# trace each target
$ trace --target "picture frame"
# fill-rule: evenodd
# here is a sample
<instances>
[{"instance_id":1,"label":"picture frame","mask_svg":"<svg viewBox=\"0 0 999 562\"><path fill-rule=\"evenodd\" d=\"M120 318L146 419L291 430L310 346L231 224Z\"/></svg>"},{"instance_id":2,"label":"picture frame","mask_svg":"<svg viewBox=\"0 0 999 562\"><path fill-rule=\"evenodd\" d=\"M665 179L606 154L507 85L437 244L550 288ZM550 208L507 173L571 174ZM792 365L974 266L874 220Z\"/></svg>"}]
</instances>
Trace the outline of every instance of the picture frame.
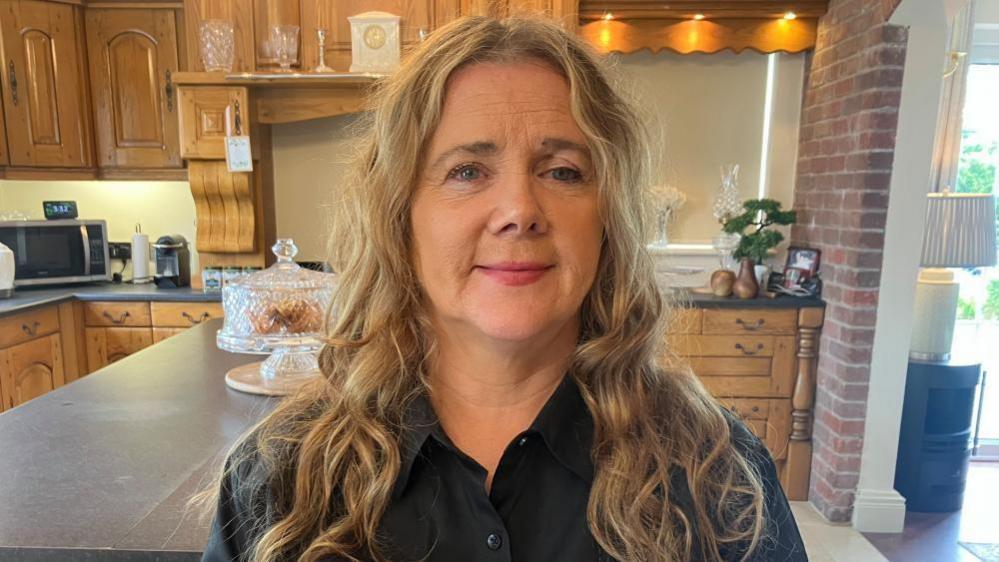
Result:
<instances>
[{"instance_id":1,"label":"picture frame","mask_svg":"<svg viewBox=\"0 0 999 562\"><path fill-rule=\"evenodd\" d=\"M801 247L788 247L787 256L785 266L785 286L800 286L801 283L816 276L819 269L821 257L821 250L815 248ZM793 285L791 280L789 276L794 278ZM797 269L797 273L793 272Z\"/></svg>"}]
</instances>

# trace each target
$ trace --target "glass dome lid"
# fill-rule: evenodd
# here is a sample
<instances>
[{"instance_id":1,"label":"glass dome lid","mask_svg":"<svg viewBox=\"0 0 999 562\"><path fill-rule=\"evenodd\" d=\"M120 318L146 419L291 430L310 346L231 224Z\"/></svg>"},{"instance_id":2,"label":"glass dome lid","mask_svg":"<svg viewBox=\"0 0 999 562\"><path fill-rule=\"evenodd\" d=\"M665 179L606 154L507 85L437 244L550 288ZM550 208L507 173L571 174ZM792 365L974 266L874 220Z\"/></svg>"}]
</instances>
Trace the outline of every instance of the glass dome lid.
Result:
<instances>
[{"instance_id":1,"label":"glass dome lid","mask_svg":"<svg viewBox=\"0 0 999 562\"><path fill-rule=\"evenodd\" d=\"M336 284L336 275L302 268L292 260L299 250L291 239L279 239L272 248L277 258L276 263L266 269L232 281L223 288L222 297L224 312L224 324L217 336L218 346L223 350L242 353L270 353L280 347L293 347L303 350L307 348L315 350L321 347L321 338L325 331L325 321Z\"/></svg>"}]
</instances>

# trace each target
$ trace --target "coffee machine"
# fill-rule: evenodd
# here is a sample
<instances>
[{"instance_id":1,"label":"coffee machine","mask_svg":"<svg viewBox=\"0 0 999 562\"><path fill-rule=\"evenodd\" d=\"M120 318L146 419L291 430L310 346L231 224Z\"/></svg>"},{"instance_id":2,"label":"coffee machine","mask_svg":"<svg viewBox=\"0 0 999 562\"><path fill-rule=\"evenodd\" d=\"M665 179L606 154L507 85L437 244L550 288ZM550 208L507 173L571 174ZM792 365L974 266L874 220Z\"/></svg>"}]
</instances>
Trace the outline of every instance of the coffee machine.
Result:
<instances>
[{"instance_id":1,"label":"coffee machine","mask_svg":"<svg viewBox=\"0 0 999 562\"><path fill-rule=\"evenodd\" d=\"M187 240L181 235L176 234L162 236L152 245L155 253L154 259L156 268L154 278L154 282L158 288L174 288L190 286L190 253Z\"/></svg>"}]
</instances>

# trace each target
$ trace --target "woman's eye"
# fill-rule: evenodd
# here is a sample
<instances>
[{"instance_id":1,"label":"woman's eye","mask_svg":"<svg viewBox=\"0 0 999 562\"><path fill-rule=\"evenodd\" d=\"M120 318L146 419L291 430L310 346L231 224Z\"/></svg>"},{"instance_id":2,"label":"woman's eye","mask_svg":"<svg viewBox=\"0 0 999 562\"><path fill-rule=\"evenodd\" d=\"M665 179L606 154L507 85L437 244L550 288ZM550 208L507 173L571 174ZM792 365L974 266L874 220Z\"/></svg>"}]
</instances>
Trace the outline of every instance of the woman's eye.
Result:
<instances>
[{"instance_id":1,"label":"woman's eye","mask_svg":"<svg viewBox=\"0 0 999 562\"><path fill-rule=\"evenodd\" d=\"M451 170L446 178L451 179L457 179L461 181L473 181L481 177L481 172L476 165L469 164L462 164Z\"/></svg>"},{"instance_id":2,"label":"woman's eye","mask_svg":"<svg viewBox=\"0 0 999 562\"><path fill-rule=\"evenodd\" d=\"M582 181L583 177L581 173L573 168L565 167L559 167L553 169L549 172L555 180L562 182L574 183Z\"/></svg>"}]
</instances>

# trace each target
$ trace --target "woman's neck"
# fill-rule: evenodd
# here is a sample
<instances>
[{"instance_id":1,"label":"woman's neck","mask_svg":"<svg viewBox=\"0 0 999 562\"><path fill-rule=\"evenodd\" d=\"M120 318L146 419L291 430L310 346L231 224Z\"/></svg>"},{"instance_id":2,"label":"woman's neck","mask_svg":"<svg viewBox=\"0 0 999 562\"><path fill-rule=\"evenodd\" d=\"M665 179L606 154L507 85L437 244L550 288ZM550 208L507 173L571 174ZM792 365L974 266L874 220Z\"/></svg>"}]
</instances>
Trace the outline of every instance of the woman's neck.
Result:
<instances>
[{"instance_id":1,"label":"woman's neck","mask_svg":"<svg viewBox=\"0 0 999 562\"><path fill-rule=\"evenodd\" d=\"M563 379L578 337L578 322L574 321L552 333L541 335L523 343L500 342L495 344L472 335L439 330L437 353L431 364L429 376L433 390L430 398L443 428L458 448L473 458L488 471L487 488L506 445L520 432L527 429Z\"/></svg>"}]
</instances>

